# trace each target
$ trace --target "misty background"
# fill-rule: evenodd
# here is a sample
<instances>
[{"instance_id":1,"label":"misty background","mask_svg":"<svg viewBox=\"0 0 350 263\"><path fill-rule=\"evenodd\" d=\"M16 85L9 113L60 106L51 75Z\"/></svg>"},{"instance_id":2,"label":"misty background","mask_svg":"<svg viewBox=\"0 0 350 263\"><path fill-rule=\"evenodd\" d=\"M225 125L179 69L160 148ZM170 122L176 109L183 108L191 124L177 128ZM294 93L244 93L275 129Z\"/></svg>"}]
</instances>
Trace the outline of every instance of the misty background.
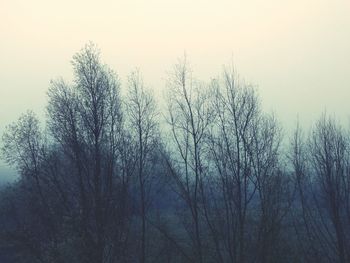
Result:
<instances>
[{"instance_id":1,"label":"misty background","mask_svg":"<svg viewBox=\"0 0 350 263\"><path fill-rule=\"evenodd\" d=\"M68 80L73 79L69 62L74 54L89 40L97 43L102 52L103 60L117 72L121 79L123 90L128 72L138 66L143 73L145 82L161 97L165 88L166 77L174 62L186 52L197 77L208 82L208 77L221 73L223 63L229 63L232 58L240 76L257 87L264 107L268 111L274 111L287 135L292 130L298 116L302 126L308 128L325 109L347 127L349 122L348 108L350 95L349 87L350 79L350 2L345 0L275 1L271 0L227 1L167 1L161 0L139 1L34 1L10 1L0 0L0 136L6 126L28 109L32 109L42 120L45 116L46 94L51 79L61 76ZM13 177L14 171L0 161L0 183Z\"/></svg>"}]
</instances>

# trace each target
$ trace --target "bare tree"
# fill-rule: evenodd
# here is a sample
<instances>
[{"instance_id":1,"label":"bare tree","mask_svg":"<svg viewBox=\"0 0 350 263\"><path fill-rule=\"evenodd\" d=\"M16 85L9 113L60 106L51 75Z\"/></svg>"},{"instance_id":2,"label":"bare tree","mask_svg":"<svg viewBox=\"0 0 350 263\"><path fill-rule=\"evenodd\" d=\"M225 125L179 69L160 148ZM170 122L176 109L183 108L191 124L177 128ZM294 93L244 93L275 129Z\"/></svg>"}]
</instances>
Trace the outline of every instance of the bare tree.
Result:
<instances>
[{"instance_id":1,"label":"bare tree","mask_svg":"<svg viewBox=\"0 0 350 263\"><path fill-rule=\"evenodd\" d=\"M59 262L59 256L57 255L59 238L57 228L60 218L53 208L53 198L48 198L47 194L50 181L45 180L45 166L47 162L45 158L46 154L46 146L42 132L39 127L39 122L33 112L28 112L21 116L17 122L8 126L3 136L3 144L2 153L6 161L10 164L16 166L21 176L23 190L23 194L19 193L18 198L23 200L25 206L21 205L21 210L13 210L15 222L18 228L7 235L14 243L24 247L28 254L40 262ZM16 200L12 200L13 206L20 205ZM23 214L29 218L22 218ZM35 202L29 202L35 200Z\"/></svg>"},{"instance_id":2,"label":"bare tree","mask_svg":"<svg viewBox=\"0 0 350 263\"><path fill-rule=\"evenodd\" d=\"M294 168L298 185L299 197L302 209L302 225L305 230L307 243L302 246L306 257L309 261L318 259L322 262L346 262L350 259L346 249L349 245L349 153L349 140L348 136L342 128L335 121L324 114L317 123L309 136L307 141L303 140L298 136L300 132L296 133L294 141Z\"/></svg>"},{"instance_id":3,"label":"bare tree","mask_svg":"<svg viewBox=\"0 0 350 263\"><path fill-rule=\"evenodd\" d=\"M297 193L296 203L293 215L294 219L294 226L297 237L300 257L304 259L304 261L312 262L316 260L315 262L321 262L325 259L317 252L318 246L317 244L323 239L317 234L323 231L317 224L317 220L314 221L313 218L318 216L314 212L311 205L312 195L311 189L313 186L310 176L309 157L307 150L307 147L304 134L298 122L291 141L291 147L289 156L289 160L291 161Z\"/></svg>"},{"instance_id":4,"label":"bare tree","mask_svg":"<svg viewBox=\"0 0 350 263\"><path fill-rule=\"evenodd\" d=\"M217 115L216 121L212 129L210 140L211 155L217 170L221 197L223 201L223 206L219 206L224 219L221 230L223 240L230 262L245 262L245 255L247 210L250 203L256 190L256 178L253 177L252 166L252 159L254 138L253 134L258 116L259 112L259 104L253 89L240 86L234 72L225 70L224 75L223 86L221 86L219 81L214 81L213 86L215 94L213 101ZM224 255L221 257L225 258L228 256Z\"/></svg>"},{"instance_id":5,"label":"bare tree","mask_svg":"<svg viewBox=\"0 0 350 263\"><path fill-rule=\"evenodd\" d=\"M151 176L152 162L151 158L157 146L157 141L159 137L158 130L156 104L153 96L145 87L140 72L137 70L130 74L128 81L129 90L127 104L130 121L130 129L136 143L136 171L138 179L140 196L140 211L142 223L141 232L141 241L140 262L144 263L147 261L146 240L147 226L146 224L147 210L150 199L149 192L150 194L152 180Z\"/></svg>"},{"instance_id":6,"label":"bare tree","mask_svg":"<svg viewBox=\"0 0 350 263\"><path fill-rule=\"evenodd\" d=\"M223 80L216 80L212 81L213 95L212 101L216 114L216 119L213 123L208 141L210 152L210 157L213 162L216 171L213 176L217 183L210 184L216 187L220 198L216 198L214 209L215 213L220 215L215 225L215 220L211 221L214 227L210 227L217 249L218 258L222 261L247 262L248 251L252 246L252 240L248 238L253 234L251 217L258 217L257 249L261 263L269 260L263 258L274 250L271 246L276 235L272 235L273 228L277 229L278 224L285 214L282 210L280 199L284 194L282 190L282 174L279 169L278 158L278 151L281 138L278 126L274 118L263 114L257 94L252 87L239 80L232 67L224 69Z\"/></svg>"},{"instance_id":7,"label":"bare tree","mask_svg":"<svg viewBox=\"0 0 350 263\"><path fill-rule=\"evenodd\" d=\"M325 199L326 210L335 231L335 244L339 262L347 262L349 258L347 254L346 249L349 245L347 241L347 232L344 226L349 224L348 218L346 214L348 210L348 202L347 197L349 189L348 164L348 142L341 128L336 125L334 121L327 119L324 115L318 123L310 139L311 160L316 173L316 177L320 183L321 196Z\"/></svg>"},{"instance_id":8,"label":"bare tree","mask_svg":"<svg viewBox=\"0 0 350 263\"><path fill-rule=\"evenodd\" d=\"M126 135L123 130L123 126L121 110L121 101L119 97L119 82L115 74L105 65L100 62L98 49L91 43L74 56L73 63L75 79L72 89L61 80L55 81L49 91L49 99L48 113L50 118L48 124L53 137L60 145L74 168L75 183L79 194L79 226L84 252L85 262L113 262L120 243L125 238L126 222L124 217L127 216L125 194L127 194L127 183L129 174L123 173L123 151L127 150L124 140Z\"/></svg>"},{"instance_id":9,"label":"bare tree","mask_svg":"<svg viewBox=\"0 0 350 263\"><path fill-rule=\"evenodd\" d=\"M177 185L179 193L188 208L190 212L191 224L186 228L192 242L192 248L195 253L195 261L200 263L204 262L203 249L203 241L200 210L201 198L203 195L203 186L205 170L203 161L204 155L204 137L207 129L212 119L212 113L207 102L208 98L204 87L193 81L192 74L187 62L186 57L174 66L175 67L168 83L170 87L168 105L168 110L169 116L168 121L171 131L173 143L170 150L173 154L170 161L168 160L169 169Z\"/></svg>"}]
</instances>

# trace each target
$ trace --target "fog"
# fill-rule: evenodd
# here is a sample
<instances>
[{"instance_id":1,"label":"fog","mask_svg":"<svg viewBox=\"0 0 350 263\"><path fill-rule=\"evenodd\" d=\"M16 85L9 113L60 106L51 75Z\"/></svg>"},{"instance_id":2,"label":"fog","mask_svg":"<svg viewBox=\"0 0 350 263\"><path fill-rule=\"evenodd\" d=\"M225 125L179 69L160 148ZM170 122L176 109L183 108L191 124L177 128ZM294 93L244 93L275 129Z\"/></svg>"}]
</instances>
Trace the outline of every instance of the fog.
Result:
<instances>
[{"instance_id":1,"label":"fog","mask_svg":"<svg viewBox=\"0 0 350 263\"><path fill-rule=\"evenodd\" d=\"M350 2L343 0L277 1L239 0L197 1L140 0L122 1L0 1L0 171L0 262L74 262L78 263L155 262L185 262L208 263L241 262L350 262L350 229L350 112L349 107L350 89Z\"/></svg>"},{"instance_id":2,"label":"fog","mask_svg":"<svg viewBox=\"0 0 350 263\"><path fill-rule=\"evenodd\" d=\"M45 115L46 93L50 80L59 76L71 79L71 57L89 40L97 43L102 52L102 58L121 76L122 84L126 82L126 75L137 66L143 73L145 81L161 98L168 72L176 61L186 51L196 76L206 81L220 73L223 64L230 63L232 58L240 76L257 87L266 111L274 111L281 122L287 134L292 130L298 115L301 124L307 127L325 110L347 126L349 118L348 110L350 73L350 31L349 2L344 0L278 1L163 1L159 0L145 1L134 1L62 1L58 2L44 1L1 1L0 16L0 30L1 34L0 49L0 134L6 125L18 118L26 109L33 109L42 119ZM4 171L1 167L0 177L4 177Z\"/></svg>"}]
</instances>

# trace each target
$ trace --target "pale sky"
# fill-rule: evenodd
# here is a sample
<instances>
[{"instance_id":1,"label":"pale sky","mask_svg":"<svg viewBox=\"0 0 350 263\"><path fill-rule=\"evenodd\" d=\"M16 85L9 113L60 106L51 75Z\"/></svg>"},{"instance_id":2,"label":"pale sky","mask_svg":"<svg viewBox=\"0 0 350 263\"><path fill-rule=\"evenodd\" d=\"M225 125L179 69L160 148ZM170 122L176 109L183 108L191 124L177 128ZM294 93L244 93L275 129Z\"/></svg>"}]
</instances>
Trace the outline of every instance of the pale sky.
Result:
<instances>
[{"instance_id":1,"label":"pale sky","mask_svg":"<svg viewBox=\"0 0 350 263\"><path fill-rule=\"evenodd\" d=\"M294 126L297 114L302 124L307 126L326 110L348 126L350 113L350 0L222 0L208 1L186 0L111 1L65 0L56 1L44 0L19 1L15 0L0 0L0 134L6 125L17 119L20 114L28 109L34 110L39 116L43 116L47 98L46 93L50 79L62 76L68 80L72 77L71 57L90 40L96 43L101 50L103 61L110 65L120 76L122 83L126 83L126 76L134 67L139 67L147 84L160 93L165 87L166 73L186 50L196 76L205 81L220 74L223 64L229 63L232 57L237 71L247 81L257 86L265 109L274 112L287 131ZM0 170L3 165L0 161Z\"/></svg>"}]
</instances>

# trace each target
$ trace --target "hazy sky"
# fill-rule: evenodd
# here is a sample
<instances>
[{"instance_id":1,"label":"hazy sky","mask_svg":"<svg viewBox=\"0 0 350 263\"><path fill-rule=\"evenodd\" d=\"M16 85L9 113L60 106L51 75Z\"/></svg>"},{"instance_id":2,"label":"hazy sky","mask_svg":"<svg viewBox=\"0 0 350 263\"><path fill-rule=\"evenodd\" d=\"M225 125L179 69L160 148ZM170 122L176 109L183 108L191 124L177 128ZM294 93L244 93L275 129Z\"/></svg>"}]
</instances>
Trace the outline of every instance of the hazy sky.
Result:
<instances>
[{"instance_id":1,"label":"hazy sky","mask_svg":"<svg viewBox=\"0 0 350 263\"><path fill-rule=\"evenodd\" d=\"M297 113L304 126L317 118L325 109L348 125L350 111L350 0L344 0L226 0L204 1L189 0L107 1L69 0L52 1L48 0L36 1L0 0L0 135L5 125L14 120L26 109L32 109L42 117L46 101L46 93L50 79L62 76L70 80L72 70L70 62L72 55L78 51L90 40L98 44L102 52L103 60L117 72L125 84L126 76L135 66L140 68L144 76L145 82L158 91L163 90L167 72L186 49L188 55L196 76L206 81L220 73L223 64L229 63L232 57L237 70L242 77L258 87L265 109L274 111L287 131L294 125Z\"/></svg>"}]
</instances>

